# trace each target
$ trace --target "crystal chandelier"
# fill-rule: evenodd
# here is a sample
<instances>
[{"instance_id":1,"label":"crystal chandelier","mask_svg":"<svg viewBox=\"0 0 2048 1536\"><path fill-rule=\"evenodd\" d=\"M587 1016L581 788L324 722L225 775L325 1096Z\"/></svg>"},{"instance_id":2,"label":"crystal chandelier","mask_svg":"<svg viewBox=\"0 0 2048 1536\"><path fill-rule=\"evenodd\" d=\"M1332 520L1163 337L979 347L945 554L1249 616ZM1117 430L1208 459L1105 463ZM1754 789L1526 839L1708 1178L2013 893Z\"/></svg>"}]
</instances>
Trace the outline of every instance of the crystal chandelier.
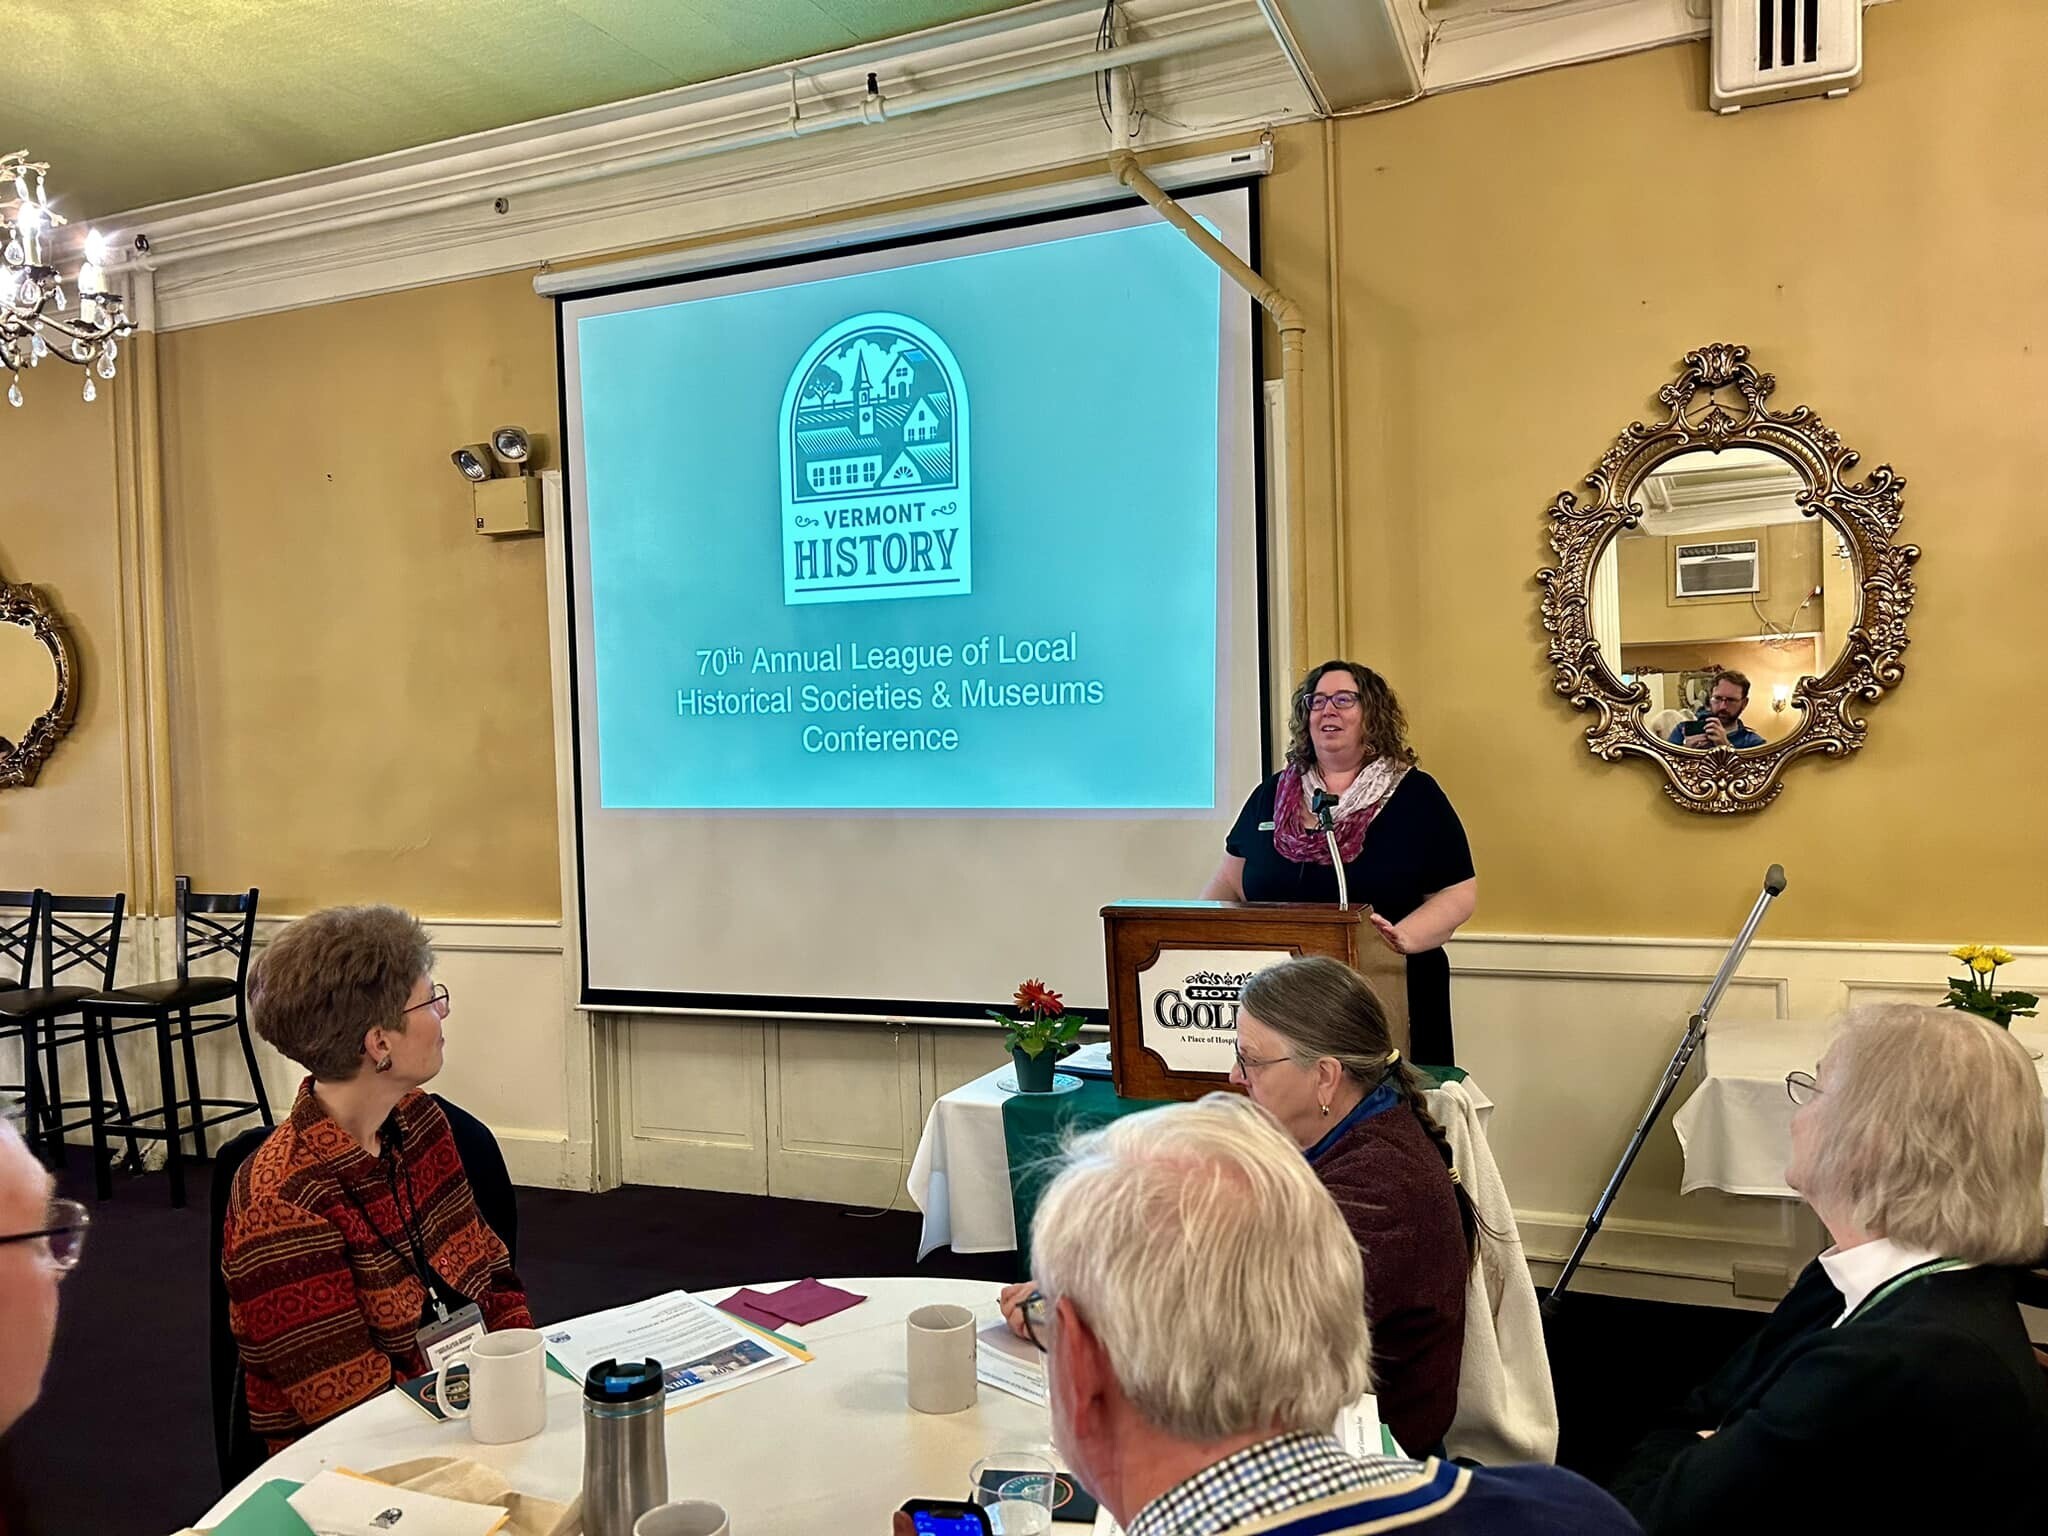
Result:
<instances>
[{"instance_id":1,"label":"crystal chandelier","mask_svg":"<svg viewBox=\"0 0 2048 1536\"><path fill-rule=\"evenodd\" d=\"M19 372L52 355L84 369L83 399L95 399L94 374L105 381L114 378L119 338L129 336L135 327L124 315L120 296L108 291L102 267L106 246L98 231L89 231L72 285L79 301L75 316L66 317L65 279L54 263L53 237L66 220L50 208L43 181L49 167L18 151L0 156L0 367L11 375L6 399L16 408L24 404ZM4 196L11 180L13 197Z\"/></svg>"}]
</instances>

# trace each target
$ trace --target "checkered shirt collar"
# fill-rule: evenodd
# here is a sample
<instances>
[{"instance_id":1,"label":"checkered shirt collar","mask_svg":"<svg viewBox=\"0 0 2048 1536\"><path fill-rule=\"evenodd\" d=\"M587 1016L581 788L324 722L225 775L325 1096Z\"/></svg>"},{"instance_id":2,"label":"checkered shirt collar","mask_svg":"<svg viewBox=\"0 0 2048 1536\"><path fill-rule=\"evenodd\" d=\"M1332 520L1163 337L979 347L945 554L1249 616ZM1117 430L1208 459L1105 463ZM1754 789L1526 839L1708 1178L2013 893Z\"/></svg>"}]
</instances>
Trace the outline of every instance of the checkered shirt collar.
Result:
<instances>
[{"instance_id":1,"label":"checkered shirt collar","mask_svg":"<svg viewBox=\"0 0 2048 1536\"><path fill-rule=\"evenodd\" d=\"M1239 1450L1150 1501L1135 1517L1127 1536L1215 1536L1240 1524L1323 1498L1407 1480L1422 1469L1419 1463L1385 1456L1354 1458L1330 1435L1291 1433Z\"/></svg>"}]
</instances>

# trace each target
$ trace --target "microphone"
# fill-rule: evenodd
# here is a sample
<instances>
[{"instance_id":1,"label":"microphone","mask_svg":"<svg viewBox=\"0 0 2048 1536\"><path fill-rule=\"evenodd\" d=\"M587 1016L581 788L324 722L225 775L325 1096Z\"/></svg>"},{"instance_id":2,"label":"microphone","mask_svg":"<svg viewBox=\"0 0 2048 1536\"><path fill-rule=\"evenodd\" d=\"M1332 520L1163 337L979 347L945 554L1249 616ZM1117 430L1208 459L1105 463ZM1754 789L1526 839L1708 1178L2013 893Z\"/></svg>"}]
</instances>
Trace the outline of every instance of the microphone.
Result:
<instances>
[{"instance_id":1,"label":"microphone","mask_svg":"<svg viewBox=\"0 0 2048 1536\"><path fill-rule=\"evenodd\" d=\"M1349 910L1347 874L1337 839L1333 810L1339 804L1339 797L1322 788L1311 791L1311 809L1319 829L1324 832L1329 849L1338 889L1338 903L1340 910Z\"/></svg>"},{"instance_id":2,"label":"microphone","mask_svg":"<svg viewBox=\"0 0 2048 1536\"><path fill-rule=\"evenodd\" d=\"M1764 889L1774 897L1783 894L1787 887L1787 881L1782 865L1774 864L1768 868L1764 883Z\"/></svg>"}]
</instances>

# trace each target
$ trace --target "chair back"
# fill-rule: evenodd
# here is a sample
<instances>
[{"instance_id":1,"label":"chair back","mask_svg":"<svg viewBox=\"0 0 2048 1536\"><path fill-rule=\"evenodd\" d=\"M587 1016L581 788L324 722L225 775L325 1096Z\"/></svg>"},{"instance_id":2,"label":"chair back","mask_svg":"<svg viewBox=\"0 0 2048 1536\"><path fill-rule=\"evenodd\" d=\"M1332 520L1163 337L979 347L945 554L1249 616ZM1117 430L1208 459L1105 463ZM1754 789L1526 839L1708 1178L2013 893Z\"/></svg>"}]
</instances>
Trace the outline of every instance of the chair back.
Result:
<instances>
[{"instance_id":1,"label":"chair back","mask_svg":"<svg viewBox=\"0 0 2048 1536\"><path fill-rule=\"evenodd\" d=\"M233 958L238 993L245 983L252 947L259 892L255 887L244 893L206 894L192 892L190 876L176 877L176 915L177 979L188 980L192 963L222 953Z\"/></svg>"},{"instance_id":2,"label":"chair back","mask_svg":"<svg viewBox=\"0 0 2048 1536\"><path fill-rule=\"evenodd\" d=\"M264 1461L268 1451L250 1427L243 1372L229 1317L229 1300L222 1268L225 1220L236 1175L242 1163L259 1149L271 1130L256 1126L233 1137L217 1151L213 1165L210 1192L211 1227L209 1249L209 1367L214 1443L223 1492L232 1488Z\"/></svg>"},{"instance_id":3,"label":"chair back","mask_svg":"<svg viewBox=\"0 0 2048 1536\"><path fill-rule=\"evenodd\" d=\"M113 989L125 907L125 894L108 897L63 896L44 892L42 902L43 916L40 935L44 985L56 986L58 977L78 968L89 968L96 973L93 985L101 991ZM97 925L68 919L96 917L105 919Z\"/></svg>"},{"instance_id":4,"label":"chair back","mask_svg":"<svg viewBox=\"0 0 2048 1536\"><path fill-rule=\"evenodd\" d=\"M430 1096L441 1107L449 1122L459 1157L482 1219L505 1245L511 1262L516 1269L518 1252L518 1217L516 1197L498 1142L490 1129L474 1116L437 1093Z\"/></svg>"},{"instance_id":5,"label":"chair back","mask_svg":"<svg viewBox=\"0 0 2048 1536\"><path fill-rule=\"evenodd\" d=\"M18 891L0 890L0 910L18 912L20 916L0 924L0 990L28 988L32 982L37 936L41 921L44 894L41 890Z\"/></svg>"}]
</instances>

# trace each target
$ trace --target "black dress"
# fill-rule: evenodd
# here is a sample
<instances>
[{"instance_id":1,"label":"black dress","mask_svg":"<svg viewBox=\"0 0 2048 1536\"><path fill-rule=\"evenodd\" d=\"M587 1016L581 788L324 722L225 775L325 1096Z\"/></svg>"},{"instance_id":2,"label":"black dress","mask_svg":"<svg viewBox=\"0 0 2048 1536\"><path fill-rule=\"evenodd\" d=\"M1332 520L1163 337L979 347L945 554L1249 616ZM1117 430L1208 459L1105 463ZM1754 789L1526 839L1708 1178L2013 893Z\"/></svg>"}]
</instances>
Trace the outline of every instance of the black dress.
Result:
<instances>
[{"instance_id":1,"label":"black dress","mask_svg":"<svg viewBox=\"0 0 2048 1536\"><path fill-rule=\"evenodd\" d=\"M1350 900L1370 904L1374 911L1398 924L1437 892L1473 878L1475 872L1463 825L1438 783L1425 771L1410 769L1370 825L1358 858L1345 864ZM1278 774L1268 777L1249 797L1226 840L1226 852L1244 860L1242 887L1246 901L1334 903L1337 899L1335 871L1327 863L1300 864L1278 853L1271 828ZM1440 947L1408 956L1407 977L1412 1059L1428 1065L1454 1065L1448 958Z\"/></svg>"}]
</instances>

